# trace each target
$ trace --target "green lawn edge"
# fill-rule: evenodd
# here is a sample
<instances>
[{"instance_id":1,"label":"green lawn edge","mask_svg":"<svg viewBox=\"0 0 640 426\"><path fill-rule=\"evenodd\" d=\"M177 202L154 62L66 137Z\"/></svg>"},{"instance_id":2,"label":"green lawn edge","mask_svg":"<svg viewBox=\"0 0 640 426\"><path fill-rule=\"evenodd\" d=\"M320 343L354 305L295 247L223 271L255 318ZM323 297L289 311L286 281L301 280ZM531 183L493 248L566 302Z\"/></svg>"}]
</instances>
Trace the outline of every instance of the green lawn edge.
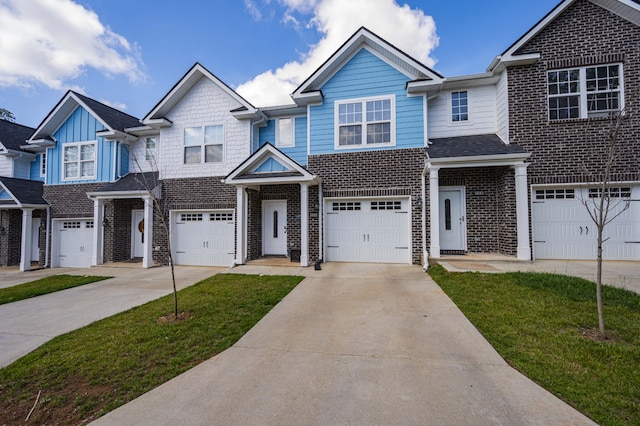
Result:
<instances>
[{"instance_id":1,"label":"green lawn edge","mask_svg":"<svg viewBox=\"0 0 640 426\"><path fill-rule=\"evenodd\" d=\"M440 266L429 268L430 275L472 323L509 364L537 383L598 423L604 425L619 425L640 424L640 295L630 291L603 285L604 315L606 328L611 340L599 341L587 337L588 331L598 328L595 284L584 279L552 274L534 273L449 273Z\"/></svg>"},{"instance_id":2,"label":"green lawn edge","mask_svg":"<svg viewBox=\"0 0 640 426\"><path fill-rule=\"evenodd\" d=\"M54 275L29 282L13 286L0 289L0 305L14 302L55 292L108 279L113 277L101 276L90 276L76 275L61 274Z\"/></svg>"},{"instance_id":3,"label":"green lawn edge","mask_svg":"<svg viewBox=\"0 0 640 426\"><path fill-rule=\"evenodd\" d=\"M189 319L173 323L163 323L160 318L173 312L173 296L169 295L55 338L0 371L0 407L0 424L22 423L41 391L38 404L27 424L84 424L124 404L232 346L300 282L305 277L229 274L218 274L178 292L179 310L191 313Z\"/></svg>"}]
</instances>

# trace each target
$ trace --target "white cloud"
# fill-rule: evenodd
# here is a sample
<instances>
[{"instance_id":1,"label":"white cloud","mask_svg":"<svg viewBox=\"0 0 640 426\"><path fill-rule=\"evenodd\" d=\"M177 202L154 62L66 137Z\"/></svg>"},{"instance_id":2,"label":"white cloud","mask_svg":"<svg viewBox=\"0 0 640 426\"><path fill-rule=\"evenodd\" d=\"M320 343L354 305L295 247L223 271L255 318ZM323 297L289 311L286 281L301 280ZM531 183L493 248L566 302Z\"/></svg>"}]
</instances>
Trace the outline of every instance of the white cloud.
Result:
<instances>
[{"instance_id":1,"label":"white cloud","mask_svg":"<svg viewBox=\"0 0 640 426\"><path fill-rule=\"evenodd\" d=\"M132 82L142 82L146 77L143 71L138 47L129 43L126 39L101 23L97 14L70 0L0 0L0 86L32 87L36 82L54 89L64 89L69 87L68 81L80 76L88 68L93 68L109 76L124 75Z\"/></svg>"},{"instance_id":2,"label":"white cloud","mask_svg":"<svg viewBox=\"0 0 640 426\"><path fill-rule=\"evenodd\" d=\"M430 67L435 66L435 61L430 55L438 43L435 24L432 18L419 9L413 9L406 4L400 5L394 0L277 0L287 9L283 17L283 22L298 26L306 21L306 27L313 27L320 33L321 39L296 61L290 62L275 70L266 71L238 87L237 91L255 105L266 106L293 103L289 95L305 78L310 75L354 33L359 27L364 26L406 53Z\"/></svg>"}]
</instances>

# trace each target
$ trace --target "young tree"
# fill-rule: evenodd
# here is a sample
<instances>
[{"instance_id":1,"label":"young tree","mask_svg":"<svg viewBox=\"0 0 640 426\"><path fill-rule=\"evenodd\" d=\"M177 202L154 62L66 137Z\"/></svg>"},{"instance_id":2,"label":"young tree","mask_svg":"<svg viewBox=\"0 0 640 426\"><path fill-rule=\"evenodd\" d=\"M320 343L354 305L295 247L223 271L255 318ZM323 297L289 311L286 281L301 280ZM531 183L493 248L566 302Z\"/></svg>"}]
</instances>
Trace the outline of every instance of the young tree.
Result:
<instances>
[{"instance_id":1,"label":"young tree","mask_svg":"<svg viewBox=\"0 0 640 426\"><path fill-rule=\"evenodd\" d=\"M4 108L0 108L0 119L3 119L11 122L15 122L17 120L16 119L13 113L10 111Z\"/></svg>"},{"instance_id":2,"label":"young tree","mask_svg":"<svg viewBox=\"0 0 640 426\"><path fill-rule=\"evenodd\" d=\"M614 185L615 181L614 168L621 156L621 134L623 121L629 118L624 109L610 118L610 126L602 141L600 155L597 166L598 170L591 171L598 184L594 187L589 188L589 195L580 199L595 225L597 234L597 247L596 296L600 337L605 337L605 329L602 296L602 278L603 250L604 244L610 238L604 236L606 227L629 208L630 200L621 191L619 185Z\"/></svg>"}]
</instances>

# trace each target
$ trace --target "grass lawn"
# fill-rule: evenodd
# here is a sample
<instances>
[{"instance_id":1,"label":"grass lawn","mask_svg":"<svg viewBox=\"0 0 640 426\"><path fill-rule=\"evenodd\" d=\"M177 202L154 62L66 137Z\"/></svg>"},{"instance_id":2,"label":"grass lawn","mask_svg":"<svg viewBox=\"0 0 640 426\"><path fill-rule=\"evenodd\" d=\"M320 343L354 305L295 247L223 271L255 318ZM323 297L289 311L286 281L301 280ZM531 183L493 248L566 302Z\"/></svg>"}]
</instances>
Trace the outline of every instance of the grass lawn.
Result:
<instances>
[{"instance_id":1,"label":"grass lawn","mask_svg":"<svg viewBox=\"0 0 640 426\"><path fill-rule=\"evenodd\" d=\"M440 266L429 269L431 276L508 363L536 382L598 423L604 425L623 425L640 424L640 294L603 285L604 317L609 340L593 339L593 330L598 328L595 289L595 284L583 279L550 274L526 273L493 274L471 273L448 273Z\"/></svg>"},{"instance_id":2,"label":"grass lawn","mask_svg":"<svg viewBox=\"0 0 640 426\"><path fill-rule=\"evenodd\" d=\"M91 283L107 279L112 277L94 276L81 276L61 274L59 275L54 275L26 283L10 287L0 289L0 305L13 302L38 296Z\"/></svg>"},{"instance_id":3,"label":"grass lawn","mask_svg":"<svg viewBox=\"0 0 640 426\"><path fill-rule=\"evenodd\" d=\"M84 424L152 389L231 346L252 327L301 281L304 277L220 274L180 291L178 297L179 309L189 314L187 319L166 323L160 319L173 311L172 294L54 339L0 371L0 424L23 424L37 397L41 393L38 403L27 424Z\"/></svg>"}]
</instances>

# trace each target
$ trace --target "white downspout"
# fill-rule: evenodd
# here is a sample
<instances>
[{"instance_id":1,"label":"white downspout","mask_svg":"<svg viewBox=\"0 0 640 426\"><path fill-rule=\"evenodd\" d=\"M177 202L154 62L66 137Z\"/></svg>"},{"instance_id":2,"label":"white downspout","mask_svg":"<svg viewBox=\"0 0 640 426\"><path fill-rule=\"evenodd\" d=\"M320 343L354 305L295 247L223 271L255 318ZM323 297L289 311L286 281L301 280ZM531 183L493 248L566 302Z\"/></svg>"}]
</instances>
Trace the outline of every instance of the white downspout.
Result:
<instances>
[{"instance_id":1,"label":"white downspout","mask_svg":"<svg viewBox=\"0 0 640 426\"><path fill-rule=\"evenodd\" d=\"M49 205L46 209L47 214L46 229L45 253L45 261L44 268L46 268L50 266L49 256L50 244L49 240L50 234L50 225L51 221L50 212L50 207Z\"/></svg>"}]
</instances>

